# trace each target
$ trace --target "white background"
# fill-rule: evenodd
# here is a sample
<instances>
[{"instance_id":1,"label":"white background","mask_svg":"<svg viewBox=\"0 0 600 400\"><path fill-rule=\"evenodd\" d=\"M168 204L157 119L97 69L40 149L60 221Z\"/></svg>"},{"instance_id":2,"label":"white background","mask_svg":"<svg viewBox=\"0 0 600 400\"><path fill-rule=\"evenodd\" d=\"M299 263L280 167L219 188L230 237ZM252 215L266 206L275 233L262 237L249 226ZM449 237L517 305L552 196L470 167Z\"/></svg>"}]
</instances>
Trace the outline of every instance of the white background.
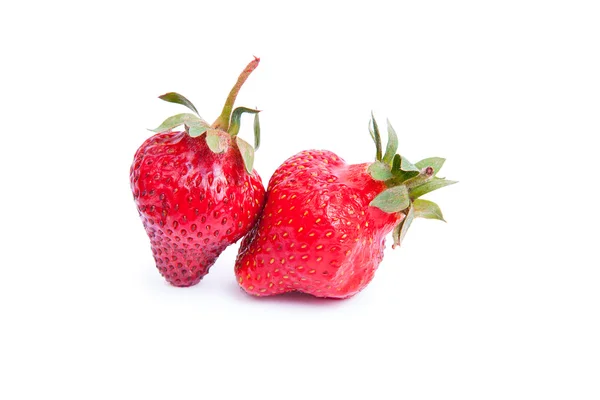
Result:
<instances>
[{"instance_id":1,"label":"white background","mask_svg":"<svg viewBox=\"0 0 600 400\"><path fill-rule=\"evenodd\" d=\"M250 0L236 3L218 1L164 2L7 2L0 6L1 223L0 334L0 397L4 399L46 398L81 399L296 399L600 399L600 324L597 143L600 127L600 12L595 1L538 1L266 2ZM413 161L433 155L448 158L442 175L461 182L427 196L441 205L448 223L416 220L401 250L389 248L372 284L348 301L326 301L298 295L253 299L237 289L232 268L237 245L229 247L200 285L187 289L170 288L157 273L129 188L129 169L135 150L164 118L185 109L156 99L162 92L177 91L191 99L206 120L216 119L231 85L254 54L262 61L239 95L237 104L261 108L263 142L255 166L266 183L277 165L300 149L330 149L352 163L370 161L375 154L366 126L372 109L383 126L389 117L400 136L400 151ZM251 138L251 119L244 119L241 136Z\"/></svg>"}]
</instances>

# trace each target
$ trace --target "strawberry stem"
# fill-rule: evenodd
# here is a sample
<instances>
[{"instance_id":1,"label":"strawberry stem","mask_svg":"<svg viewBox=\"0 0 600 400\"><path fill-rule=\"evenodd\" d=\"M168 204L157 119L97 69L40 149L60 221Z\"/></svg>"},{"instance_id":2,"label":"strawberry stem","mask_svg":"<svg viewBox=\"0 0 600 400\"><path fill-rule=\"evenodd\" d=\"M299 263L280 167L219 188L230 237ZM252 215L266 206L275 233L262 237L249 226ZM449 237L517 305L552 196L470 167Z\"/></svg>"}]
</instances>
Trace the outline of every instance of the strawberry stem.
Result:
<instances>
[{"instance_id":1,"label":"strawberry stem","mask_svg":"<svg viewBox=\"0 0 600 400\"><path fill-rule=\"evenodd\" d=\"M255 57L253 61L248 64L244 70L239 76L237 82L231 90L227 98L225 103L221 114L217 120L213 123L212 128L221 130L228 131L232 110L238 93L244 83L253 70L258 66L260 59Z\"/></svg>"},{"instance_id":2,"label":"strawberry stem","mask_svg":"<svg viewBox=\"0 0 600 400\"><path fill-rule=\"evenodd\" d=\"M410 189L420 186L428 182L433 179L435 171L433 167L427 166L420 171L418 175L413 178L407 180L403 183Z\"/></svg>"}]
</instances>

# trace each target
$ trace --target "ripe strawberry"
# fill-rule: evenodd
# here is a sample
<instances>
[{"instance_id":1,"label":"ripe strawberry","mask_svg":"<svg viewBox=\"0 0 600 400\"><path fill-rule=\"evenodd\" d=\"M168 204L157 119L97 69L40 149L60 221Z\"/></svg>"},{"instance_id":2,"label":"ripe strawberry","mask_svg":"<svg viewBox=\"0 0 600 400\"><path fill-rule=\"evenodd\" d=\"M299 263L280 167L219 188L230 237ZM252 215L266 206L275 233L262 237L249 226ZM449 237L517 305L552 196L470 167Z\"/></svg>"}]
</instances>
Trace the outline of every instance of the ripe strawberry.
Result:
<instances>
[{"instance_id":1,"label":"ripe strawberry","mask_svg":"<svg viewBox=\"0 0 600 400\"><path fill-rule=\"evenodd\" d=\"M361 291L371 280L382 259L386 235L393 230L394 247L400 244L414 217L430 218L444 220L437 204L418 198L423 194L456 182L435 177L444 162L443 158L428 158L413 165L405 158L396 153L398 143L396 134L388 121L388 144L383 157L378 127L373 117L371 134L376 144L376 162L350 165L330 151L304 151L286 160L276 171L270 180L265 207L257 224L243 240L236 260L235 273L241 287L248 293L259 296L273 295L291 291L301 291L318 297L347 298Z\"/></svg>"},{"instance_id":2,"label":"ripe strawberry","mask_svg":"<svg viewBox=\"0 0 600 400\"><path fill-rule=\"evenodd\" d=\"M224 249L244 236L255 223L264 204L265 191L259 176L253 169L254 148L237 136L239 130L241 113L247 112L255 114L255 148L259 146L259 132L258 111L242 107L232 110L235 99L243 83L260 62L256 57L241 74L227 99L221 115L211 127L198 114L194 106L184 97L172 92L159 97L163 100L184 105L196 113L177 114L167 119L154 131L159 133L145 141L136 152L130 174L131 186L136 204L145 229L150 239L153 254L158 269L168 282L175 286L190 286L198 283ZM176 126L185 125L184 131L172 131Z\"/></svg>"}]
</instances>

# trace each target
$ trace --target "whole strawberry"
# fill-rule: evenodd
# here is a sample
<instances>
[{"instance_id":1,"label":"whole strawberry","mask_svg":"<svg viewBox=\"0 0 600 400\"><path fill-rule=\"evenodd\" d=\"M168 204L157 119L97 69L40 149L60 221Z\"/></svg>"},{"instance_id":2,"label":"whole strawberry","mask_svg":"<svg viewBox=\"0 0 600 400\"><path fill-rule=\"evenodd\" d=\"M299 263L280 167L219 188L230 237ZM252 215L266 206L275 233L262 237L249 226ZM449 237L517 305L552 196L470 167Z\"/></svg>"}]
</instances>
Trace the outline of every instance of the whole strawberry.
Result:
<instances>
[{"instance_id":1,"label":"whole strawberry","mask_svg":"<svg viewBox=\"0 0 600 400\"><path fill-rule=\"evenodd\" d=\"M376 144L376 162L350 165L330 151L304 151L286 160L276 171L270 180L265 207L258 223L243 240L236 260L235 273L241 287L248 293L259 296L273 295L291 291L301 291L319 297L346 298L358 293L371 281L378 266L382 260L386 235L393 230L394 246L399 245L415 216L443 220L441 211L435 203L420 199L421 195L456 182L435 177L444 162L443 158L429 158L414 164L396 153L398 142L396 134L388 121L388 145L383 155L378 127L373 117L371 134Z\"/></svg>"},{"instance_id":2,"label":"whole strawberry","mask_svg":"<svg viewBox=\"0 0 600 400\"><path fill-rule=\"evenodd\" d=\"M149 237L157 268L169 283L176 286L190 286L199 282L213 264L224 249L244 236L255 223L264 204L265 191L259 176L253 169L254 148L237 136L242 112L255 113L255 148L259 143L258 111L242 107L232 110L237 93L249 75L260 62L256 57L242 73L227 99L221 115L212 125L207 124L198 114L194 106L184 97L175 93L168 93L159 97L164 100L185 105L195 113L178 114L165 120L161 126L154 130L157 134L146 140L136 152L130 172L130 180L134 198L145 229ZM175 132L173 128L182 125L184 130Z\"/></svg>"}]
</instances>

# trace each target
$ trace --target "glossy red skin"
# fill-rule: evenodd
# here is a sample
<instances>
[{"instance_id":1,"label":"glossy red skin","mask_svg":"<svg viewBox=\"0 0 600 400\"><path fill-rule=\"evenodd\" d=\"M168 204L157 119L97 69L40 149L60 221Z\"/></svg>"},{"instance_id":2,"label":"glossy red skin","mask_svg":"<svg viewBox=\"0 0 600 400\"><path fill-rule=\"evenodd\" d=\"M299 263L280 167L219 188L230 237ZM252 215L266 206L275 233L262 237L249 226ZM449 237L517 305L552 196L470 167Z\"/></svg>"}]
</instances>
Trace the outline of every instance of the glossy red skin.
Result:
<instances>
[{"instance_id":1,"label":"glossy red skin","mask_svg":"<svg viewBox=\"0 0 600 400\"><path fill-rule=\"evenodd\" d=\"M136 204L145 229L150 239L156 266L163 277L174 286L190 286L198 283L226 247L240 239L255 223L264 204L265 191L259 176L255 171L250 175L246 173L241 156L228 134L222 133L229 146L224 153L214 154L207 146L204 135L192 139L186 132L168 132L155 135L144 142L135 155L130 174L131 186Z\"/></svg>"},{"instance_id":2,"label":"glossy red skin","mask_svg":"<svg viewBox=\"0 0 600 400\"><path fill-rule=\"evenodd\" d=\"M369 205L372 199L385 189L384 184L371 178L367 171L369 164L349 165L331 151L303 151L287 160L279 167L270 180L265 207L258 223L242 241L235 267L236 276L241 287L250 294L260 296L273 295L291 291L299 291L319 297L347 298L361 291L372 279L376 270L382 259L386 236L399 221L403 214L389 214Z\"/></svg>"}]
</instances>

